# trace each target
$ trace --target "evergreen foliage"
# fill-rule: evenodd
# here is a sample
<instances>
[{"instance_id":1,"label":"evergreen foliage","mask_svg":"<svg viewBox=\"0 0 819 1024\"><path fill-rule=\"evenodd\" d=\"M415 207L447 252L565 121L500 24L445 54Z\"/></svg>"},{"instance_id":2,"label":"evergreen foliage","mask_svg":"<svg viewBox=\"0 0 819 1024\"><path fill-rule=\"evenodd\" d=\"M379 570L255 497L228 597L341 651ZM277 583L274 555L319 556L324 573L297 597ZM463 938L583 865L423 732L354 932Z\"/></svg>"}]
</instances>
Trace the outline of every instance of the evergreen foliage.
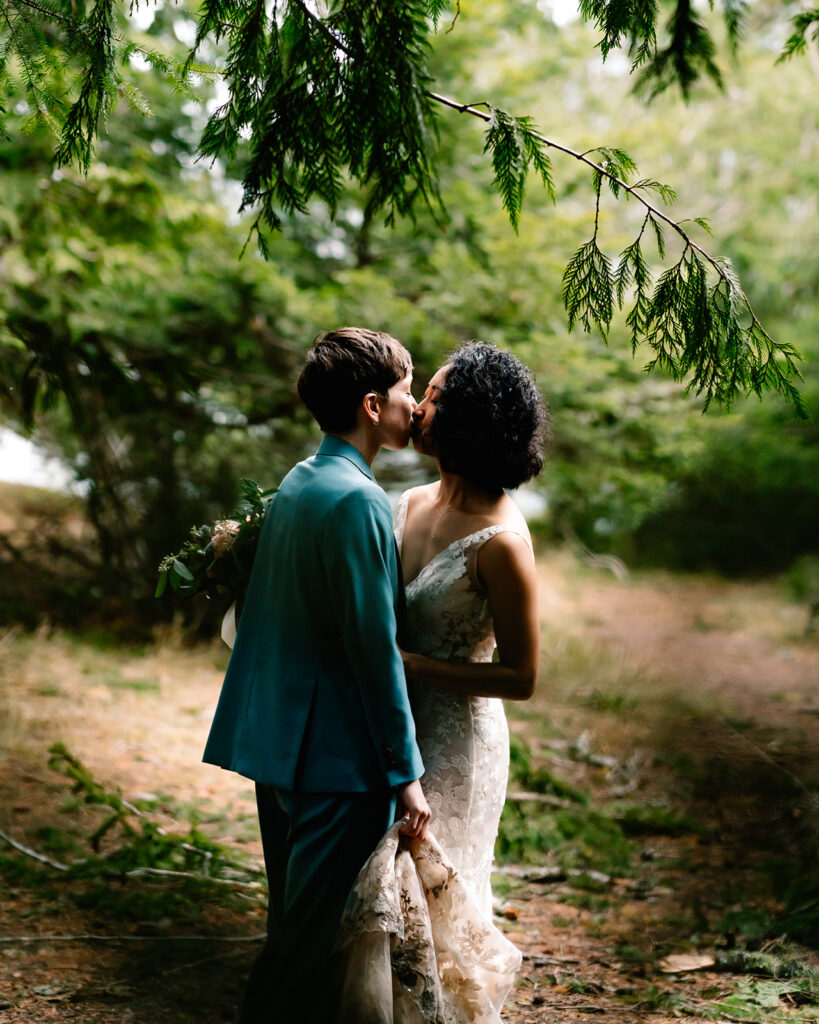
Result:
<instances>
[{"instance_id":1,"label":"evergreen foliage","mask_svg":"<svg viewBox=\"0 0 819 1024\"><path fill-rule=\"evenodd\" d=\"M503 206L517 234L525 193L527 175L530 165L536 171L553 202L556 198L550 159L544 150L548 144L535 130L531 118L526 117L516 119L501 109L489 105L490 121L486 134L484 151L492 153L492 162L495 173L494 183L501 196Z\"/></svg>"},{"instance_id":2,"label":"evergreen foliage","mask_svg":"<svg viewBox=\"0 0 819 1024\"><path fill-rule=\"evenodd\" d=\"M705 409L714 400L730 406L740 395L775 390L793 402L800 417L808 414L792 378L799 377L798 354L790 343L778 343L767 334L752 309L729 260L712 258L675 223L645 200L647 209L638 237L622 252L616 271L598 245L599 218L602 183L605 177L615 198L622 189L640 199L643 192L656 191L666 203L673 201L674 193L668 186L645 179L630 187L626 181L636 167L627 154L617 150L602 150L604 159L594 167L595 211L594 236L573 255L563 276L563 297L570 331L579 320L587 332L593 323L606 338L614 315L614 298L621 310L630 292L635 302L625 319L632 332L633 351L644 341L654 352L645 369L661 368L703 398ZM651 277L640 245L647 226L653 227L660 259L667 253L663 225L672 226L685 242L679 261L663 273L650 294Z\"/></svg>"},{"instance_id":3,"label":"evergreen foliage","mask_svg":"<svg viewBox=\"0 0 819 1024\"><path fill-rule=\"evenodd\" d=\"M122 97L144 114L150 114L150 106L121 70L131 57L138 56L172 80L181 91L189 91L196 76L213 72L202 64L185 63L125 37L130 27L121 0L44 0L3 0L0 12L0 96L22 91L32 114L24 130L31 130L42 121L58 139L55 154L56 166L77 165L87 173L98 136L110 111ZM0 134L7 134L9 111L0 98Z\"/></svg>"},{"instance_id":4,"label":"evergreen foliage","mask_svg":"<svg viewBox=\"0 0 819 1024\"><path fill-rule=\"evenodd\" d=\"M397 214L412 216L418 199L433 208L438 204L437 187L430 162L435 129L432 99L425 89L429 82L427 5L417 0L388 4L351 0L335 5L323 19L298 0L278 7L270 19L261 0L206 0L200 16L197 47L211 36L217 43L226 40L229 52L225 74L231 97L212 114L202 138L204 156L233 158L243 133L250 138L250 155L244 178L243 207L258 210L256 228L281 229L281 213L306 212L309 200L317 195L335 214L345 172L369 190L366 217L385 209L390 224ZM258 231L261 244L265 246L264 231Z\"/></svg>"},{"instance_id":5,"label":"evergreen foliage","mask_svg":"<svg viewBox=\"0 0 819 1024\"><path fill-rule=\"evenodd\" d=\"M292 386L305 344L326 324L363 322L393 332L413 351L419 388L451 349L467 338L483 338L513 350L536 371L554 411L556 439L541 484L548 497L550 536L577 535L590 549L672 564L743 571L780 569L815 545L817 432L778 401L737 401L731 413L700 417L695 394L685 397L663 369L646 378L639 365L656 354L646 345L651 304L659 279L682 258L686 243L665 216L674 193L652 176L641 177L617 148L586 148L614 136L663 176L673 175L719 223L725 246L768 329L806 352L803 396L819 420L816 210L817 174L813 76L807 62L794 60L772 73L770 48L749 40L731 98L714 91L687 109L668 95L646 109L630 94L628 78L596 60L576 75L593 33L579 22L558 30L535 6L506 1L464 11L453 32L440 31L430 57L431 75L464 96L479 79L511 109L528 109L542 126L573 122L582 153L547 145L531 121L500 113L513 165L540 174L527 146L553 159L561 179L559 204L529 180L516 236L494 192L491 151L481 154L494 111L477 103L443 131L435 158L450 219L443 230L426 210L390 229L362 217L369 196L346 181L334 220L323 202L282 217L284 229L269 236L270 260L237 259L250 222L235 224L236 182L194 164L210 84L197 89L199 102L180 102L178 80L145 67L149 51L182 66L195 29L183 0L157 9L154 21L135 36L134 61L118 69L153 116L126 102L113 107L87 178L73 168L53 172L54 138L43 119L25 112L23 84L7 101L10 142L0 142L0 418L18 432L35 423L39 447L59 456L80 482L96 537L67 535L54 514L20 513L4 491L2 507L21 529L0 540L0 567L6 598L0 614L35 626L44 608L71 627L171 612L151 597L158 559L184 542L189 524L226 515L243 474L273 486L289 464L311 451L314 437ZM581 328L567 336L558 280L584 231L593 236L590 194L597 209L596 247L606 259L613 314L606 347ZM402 463L381 461L377 473L386 486L403 485ZM678 272L685 279L693 253L704 264L709 291L722 279L694 247ZM243 139L228 175L241 173L250 148ZM215 602L185 602L192 617ZM637 204L628 187L650 200L657 212ZM697 242L702 222L681 225ZM492 34L501 19L510 31Z\"/></svg>"},{"instance_id":6,"label":"evergreen foliage","mask_svg":"<svg viewBox=\"0 0 819 1024\"><path fill-rule=\"evenodd\" d=\"M636 80L637 90L652 98L675 84L679 84L684 96L689 98L694 83L704 75L710 77L717 86L723 86L722 75L716 60L716 46L710 33L694 10L689 0L679 0L669 20L667 45L656 49L642 68ZM729 4L727 10L731 10L731 17L726 19L728 29L735 39L742 19L737 16L737 8Z\"/></svg>"},{"instance_id":7,"label":"evergreen foliage","mask_svg":"<svg viewBox=\"0 0 819 1024\"><path fill-rule=\"evenodd\" d=\"M796 14L793 20L794 33L787 40L780 57L780 61L788 59L796 55L801 55L806 53L809 38L815 41L819 41L819 7Z\"/></svg>"},{"instance_id":8,"label":"evergreen foliage","mask_svg":"<svg viewBox=\"0 0 819 1024\"><path fill-rule=\"evenodd\" d=\"M120 68L136 54L185 88L207 68L194 58L202 50L226 87L226 98L211 115L201 135L200 153L209 160L242 161L243 208L256 215L252 228L265 255L270 255L270 232L281 230L284 216L312 211L311 200L322 199L334 219L351 182L365 190L365 226L381 212L390 226L397 216L415 218L420 206L443 223L436 152L441 105L488 121L485 150L490 154L495 184L514 230L518 231L528 171L533 168L552 198L556 197L549 148L592 167L596 222L593 238L576 252L563 277L569 326L597 327L606 338L616 306L622 308L633 289L633 306L626 316L635 348L644 342L654 351L647 368L664 367L708 402L731 402L740 394L776 389L803 411L795 386L797 354L791 345L776 343L761 326L727 261L707 254L682 226L656 209L647 198L654 191L665 203L674 196L670 187L649 179L628 185L635 164L624 152L611 148L595 149L599 162L541 135L529 117L515 117L488 100L469 106L432 92L431 37L453 8L446 0L404 0L386 5L373 0L282 0L271 9L261 0L206 0L199 11L195 45L184 63L128 39L130 25L118 0L78 4L71 0L6 0L0 27L0 90L10 93L13 78L22 77L34 114L58 132L57 165L75 164L87 172L102 124L120 94L140 109L141 99ZM639 87L652 97L676 82L686 97L702 75L721 83L713 37L689 0L675 0L665 31L657 35L660 10L655 0L580 0L581 13L604 32L599 44L604 59L617 47L628 46ZM605 180L614 198L633 198L647 211L638 237L615 271L598 240L601 184ZM639 240L650 224L663 251L662 227L671 227L682 241L682 254L651 291ZM744 0L722 0L729 40L738 41L746 17ZM817 12L799 16L787 53L802 50Z\"/></svg>"}]
</instances>

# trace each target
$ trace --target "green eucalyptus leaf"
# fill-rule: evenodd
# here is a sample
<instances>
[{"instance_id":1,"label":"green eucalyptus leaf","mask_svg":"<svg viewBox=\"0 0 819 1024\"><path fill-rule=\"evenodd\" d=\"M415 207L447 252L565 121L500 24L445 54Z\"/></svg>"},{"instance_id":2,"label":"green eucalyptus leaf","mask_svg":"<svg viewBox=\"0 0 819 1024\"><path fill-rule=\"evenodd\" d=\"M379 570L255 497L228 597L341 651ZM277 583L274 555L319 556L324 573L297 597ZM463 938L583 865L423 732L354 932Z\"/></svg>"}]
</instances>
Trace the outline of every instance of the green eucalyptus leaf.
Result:
<instances>
[{"instance_id":1,"label":"green eucalyptus leaf","mask_svg":"<svg viewBox=\"0 0 819 1024\"><path fill-rule=\"evenodd\" d=\"M174 570L182 580L191 581L195 578L187 567L179 558L175 558L173 564Z\"/></svg>"}]
</instances>

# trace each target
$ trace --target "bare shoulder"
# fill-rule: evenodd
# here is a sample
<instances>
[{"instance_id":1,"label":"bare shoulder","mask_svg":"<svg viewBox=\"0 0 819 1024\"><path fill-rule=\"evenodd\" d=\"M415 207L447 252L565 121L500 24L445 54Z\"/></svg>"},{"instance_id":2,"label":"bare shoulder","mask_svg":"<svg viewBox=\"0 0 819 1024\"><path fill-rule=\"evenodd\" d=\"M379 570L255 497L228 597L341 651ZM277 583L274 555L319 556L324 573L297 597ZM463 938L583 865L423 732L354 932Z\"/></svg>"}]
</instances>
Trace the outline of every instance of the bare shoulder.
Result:
<instances>
[{"instance_id":1,"label":"bare shoulder","mask_svg":"<svg viewBox=\"0 0 819 1024\"><path fill-rule=\"evenodd\" d=\"M533 565L533 550L531 536L524 517L512 500L507 497L501 509L502 514L495 525L505 527L485 541L478 552L478 576L485 581L511 572L517 574L523 573L528 574Z\"/></svg>"},{"instance_id":2,"label":"bare shoulder","mask_svg":"<svg viewBox=\"0 0 819 1024\"><path fill-rule=\"evenodd\" d=\"M532 544L530 534L526 520L519 507L509 495L504 495L496 514L496 524L505 527L504 531L495 535L492 541L499 542L496 546L514 548L519 545L521 540L531 549Z\"/></svg>"},{"instance_id":3,"label":"bare shoulder","mask_svg":"<svg viewBox=\"0 0 819 1024\"><path fill-rule=\"evenodd\" d=\"M407 495L407 514L421 512L430 505L437 492L440 485L437 481L429 484L417 486L408 490Z\"/></svg>"},{"instance_id":4,"label":"bare shoulder","mask_svg":"<svg viewBox=\"0 0 819 1024\"><path fill-rule=\"evenodd\" d=\"M523 529L507 529L497 533L482 544L479 554L481 564L515 561L523 557L528 561L532 561L533 553L531 538L528 530L524 525Z\"/></svg>"}]
</instances>

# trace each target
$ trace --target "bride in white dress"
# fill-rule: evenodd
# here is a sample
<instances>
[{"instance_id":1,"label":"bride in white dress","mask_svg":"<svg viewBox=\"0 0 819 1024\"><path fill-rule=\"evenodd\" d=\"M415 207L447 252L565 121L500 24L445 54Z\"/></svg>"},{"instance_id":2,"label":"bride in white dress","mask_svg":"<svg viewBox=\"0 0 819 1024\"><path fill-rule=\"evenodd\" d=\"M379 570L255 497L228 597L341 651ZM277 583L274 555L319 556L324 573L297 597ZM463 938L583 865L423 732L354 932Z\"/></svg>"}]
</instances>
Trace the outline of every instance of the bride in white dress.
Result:
<instances>
[{"instance_id":1,"label":"bride in white dress","mask_svg":"<svg viewBox=\"0 0 819 1024\"><path fill-rule=\"evenodd\" d=\"M437 460L440 481L405 492L398 506L395 531L403 566L406 595L405 664L418 740L425 766L422 786L432 812L429 840L407 844L402 860L396 828L391 829L355 884L342 924L342 940L357 953L344 1019L362 1022L499 1022L499 1011L520 964L520 954L492 925L490 876L494 844L505 797L509 755L508 731L501 698L524 701L532 695L537 675L539 639L534 558L525 519L504 490L518 486L541 470L547 415L531 373L512 355L482 343L461 348L434 376L414 413L413 441L417 450ZM391 936L391 990L362 964L387 964L390 956L385 936Z\"/></svg>"}]
</instances>

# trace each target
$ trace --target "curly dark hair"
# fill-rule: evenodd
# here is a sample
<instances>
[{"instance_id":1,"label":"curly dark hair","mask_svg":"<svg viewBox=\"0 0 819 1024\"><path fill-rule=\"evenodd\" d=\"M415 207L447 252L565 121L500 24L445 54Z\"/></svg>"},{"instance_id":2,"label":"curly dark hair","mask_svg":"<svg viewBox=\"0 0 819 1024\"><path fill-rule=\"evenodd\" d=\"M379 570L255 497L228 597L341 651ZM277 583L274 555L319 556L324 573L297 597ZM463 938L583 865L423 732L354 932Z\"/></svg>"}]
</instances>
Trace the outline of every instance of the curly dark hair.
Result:
<instances>
[{"instance_id":1,"label":"curly dark hair","mask_svg":"<svg viewBox=\"0 0 819 1024\"><path fill-rule=\"evenodd\" d=\"M429 430L429 436L443 469L458 473L488 492L495 493L516 487L537 475L543 467L545 445L549 434L549 411L530 370L512 354L485 343L472 342L457 350L451 357L447 374Z\"/></svg>"}]
</instances>

